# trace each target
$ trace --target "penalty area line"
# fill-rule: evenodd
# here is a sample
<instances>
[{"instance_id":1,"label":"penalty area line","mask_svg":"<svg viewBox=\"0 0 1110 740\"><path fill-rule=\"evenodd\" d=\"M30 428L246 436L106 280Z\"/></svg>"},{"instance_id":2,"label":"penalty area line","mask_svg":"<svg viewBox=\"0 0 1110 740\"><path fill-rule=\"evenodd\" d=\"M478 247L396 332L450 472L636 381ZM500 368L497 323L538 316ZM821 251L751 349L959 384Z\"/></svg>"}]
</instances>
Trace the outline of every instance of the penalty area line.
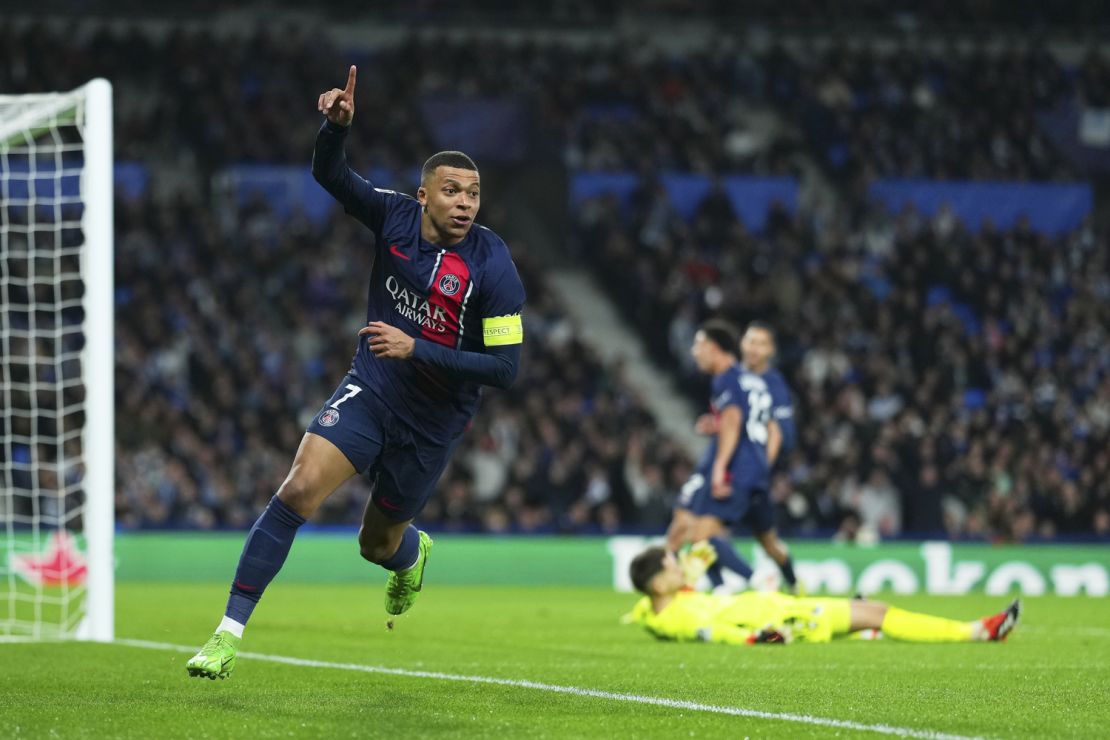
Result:
<instances>
[{"instance_id":1,"label":"penalty area line","mask_svg":"<svg viewBox=\"0 0 1110 740\"><path fill-rule=\"evenodd\" d=\"M524 680L407 669L360 664L332 662L242 651L238 653L238 657L287 665L419 678L530 689L546 692L700 712L795 723L824 727L868 732L899 737L935 740L982 740L974 737L882 724L872 724L792 713L773 712L659 697L607 691ZM121 646L187 653L194 653L195 647L143 640L120 638L113 643Z\"/></svg>"}]
</instances>

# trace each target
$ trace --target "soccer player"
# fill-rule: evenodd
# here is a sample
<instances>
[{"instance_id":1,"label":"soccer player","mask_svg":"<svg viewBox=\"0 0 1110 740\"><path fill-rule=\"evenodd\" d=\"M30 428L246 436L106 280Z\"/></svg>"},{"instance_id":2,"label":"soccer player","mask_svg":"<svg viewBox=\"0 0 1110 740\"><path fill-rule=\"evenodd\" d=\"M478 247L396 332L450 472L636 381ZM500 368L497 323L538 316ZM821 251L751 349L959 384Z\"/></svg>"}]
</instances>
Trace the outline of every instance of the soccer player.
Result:
<instances>
[{"instance_id":1,"label":"soccer player","mask_svg":"<svg viewBox=\"0 0 1110 740\"><path fill-rule=\"evenodd\" d=\"M326 118L317 136L311 169L317 181L375 235L375 256L369 282L367 318L349 374L308 426L288 475L248 535L231 588L224 617L215 634L187 664L189 675L224 679L232 672L245 625L264 591L284 563L297 530L338 486L358 473L374 485L358 535L361 557L390 572L384 605L391 616L408 611L419 593L433 540L411 525L433 490L459 438L478 406L481 385L507 388L516 377L523 337L521 318L524 290L506 245L495 233L474 223L480 204L480 178L475 164L462 152L439 152L425 162L416 198L376 188L349 168L343 148L355 110L356 67L351 66L345 89L333 89L318 96L318 109Z\"/></svg>"},{"instance_id":2,"label":"soccer player","mask_svg":"<svg viewBox=\"0 0 1110 740\"><path fill-rule=\"evenodd\" d=\"M642 625L657 638L678 641L699 641L741 645L798 641L823 642L861 630L881 630L884 637L911 642L1004 641L1019 620L1021 607L1017 599L999 614L968 622L911 612L869 600L834 598L800 598L780 593L747 592L725 596L691 591L674 555L658 545L642 552L631 562L630 573L633 584L644 596L634 607L629 620Z\"/></svg>"},{"instance_id":3,"label":"soccer player","mask_svg":"<svg viewBox=\"0 0 1110 740\"><path fill-rule=\"evenodd\" d=\"M772 328L763 321L753 321L748 326L740 342L743 368L763 378L771 397L771 418L779 428L779 434L769 435L767 447L768 468L772 468L781 455L793 448L796 436L790 390L780 372L770 364L775 352L775 336ZM774 523L774 508L768 486L751 491L745 522L749 524L764 550L777 564L790 592L797 591L797 580L792 560L786 547L777 536ZM680 496L667 537L668 546L675 552L684 544L690 542L693 532L694 511L698 505L694 501L694 496L705 496L695 481L690 490L684 489L684 495ZM718 434L718 420L715 414L706 414L698 419L696 429L700 434Z\"/></svg>"},{"instance_id":4,"label":"soccer player","mask_svg":"<svg viewBox=\"0 0 1110 740\"><path fill-rule=\"evenodd\" d=\"M732 325L720 320L709 320L696 333L691 352L699 369L713 377L710 407L715 418L716 434L694 474L681 491L667 538L673 552L685 542L708 541L717 553L717 562L707 571L712 584L718 587L723 581L721 565L748 579L752 576L752 568L735 550L729 540L729 527L748 518L752 493L767 490L769 473L766 450L769 441L778 446L779 428L770 415L771 403L765 381L739 366L735 351L738 342Z\"/></svg>"},{"instance_id":5,"label":"soccer player","mask_svg":"<svg viewBox=\"0 0 1110 740\"><path fill-rule=\"evenodd\" d=\"M769 468L773 469L776 461L793 448L796 438L790 389L782 375L771 363L776 351L774 331L768 323L754 320L748 325L740 343L742 363L745 369L757 375L764 380L771 398L771 417L778 426L781 433L768 440L767 455ZM797 580L789 552L778 536L775 528L774 507L768 487L752 492L749 519L755 536L764 550L777 564L789 590L794 593L797 589Z\"/></svg>"}]
</instances>

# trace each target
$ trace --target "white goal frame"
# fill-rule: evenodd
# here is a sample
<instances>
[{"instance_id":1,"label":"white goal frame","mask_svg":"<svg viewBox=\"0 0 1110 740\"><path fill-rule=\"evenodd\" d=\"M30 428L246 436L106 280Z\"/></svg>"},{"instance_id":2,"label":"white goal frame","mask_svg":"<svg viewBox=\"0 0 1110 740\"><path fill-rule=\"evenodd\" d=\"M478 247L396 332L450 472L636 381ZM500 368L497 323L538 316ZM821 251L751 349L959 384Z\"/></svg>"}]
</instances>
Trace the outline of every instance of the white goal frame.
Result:
<instances>
[{"instance_id":1,"label":"white goal frame","mask_svg":"<svg viewBox=\"0 0 1110 740\"><path fill-rule=\"evenodd\" d=\"M86 205L83 224L86 237L86 248L83 253L82 272L85 277L85 344L82 362L86 391L86 422L83 439L86 501L85 524L88 563L86 621L77 636L98 641L114 640L114 503L115 499L114 274L114 149L112 119L112 86L107 80L100 78L87 83L85 168L81 188Z\"/></svg>"},{"instance_id":2,"label":"white goal frame","mask_svg":"<svg viewBox=\"0 0 1110 740\"><path fill-rule=\"evenodd\" d=\"M114 256L112 86L106 79L96 79L70 92L29 95L35 104L0 122L0 143L52 123L83 104L83 166L79 181L83 209L81 225L85 241L79 260L83 285L84 345L81 354L81 371L84 388L85 425L81 431L84 503L82 516L85 541L86 585L83 617L72 634L59 634L36 627L35 635L71 637L99 641L114 640L114 501L115 497L114 348ZM25 96L0 96L9 101Z\"/></svg>"}]
</instances>

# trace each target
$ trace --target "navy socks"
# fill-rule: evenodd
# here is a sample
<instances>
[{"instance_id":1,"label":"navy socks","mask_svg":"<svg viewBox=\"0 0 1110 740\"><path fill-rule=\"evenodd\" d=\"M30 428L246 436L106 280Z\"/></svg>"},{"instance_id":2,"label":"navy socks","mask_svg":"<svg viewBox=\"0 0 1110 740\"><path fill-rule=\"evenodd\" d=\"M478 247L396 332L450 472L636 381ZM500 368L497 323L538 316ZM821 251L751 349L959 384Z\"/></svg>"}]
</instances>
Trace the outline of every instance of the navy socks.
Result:
<instances>
[{"instance_id":1,"label":"navy socks","mask_svg":"<svg viewBox=\"0 0 1110 740\"><path fill-rule=\"evenodd\" d=\"M717 560L706 572L713 589L723 584L722 568L729 568L746 579L751 579L753 571L751 567L736 551L729 540L723 537L714 537L709 539L717 554ZM785 582L792 588L796 588L797 580L792 559L788 556L779 567Z\"/></svg>"},{"instance_id":2,"label":"navy socks","mask_svg":"<svg viewBox=\"0 0 1110 740\"><path fill-rule=\"evenodd\" d=\"M751 567L735 550L727 539L723 537L715 537L708 539L718 555L715 565L727 568L749 580L753 572ZM710 575L711 582L714 576Z\"/></svg>"},{"instance_id":3,"label":"navy socks","mask_svg":"<svg viewBox=\"0 0 1110 740\"><path fill-rule=\"evenodd\" d=\"M788 556L786 559L779 567L784 579L791 588L795 588L797 584L797 579L794 570L792 558Z\"/></svg>"},{"instance_id":4,"label":"navy socks","mask_svg":"<svg viewBox=\"0 0 1110 740\"><path fill-rule=\"evenodd\" d=\"M286 505L275 495L248 534L230 592L225 615L236 622L245 625L249 619L263 592L284 564L297 530L306 520Z\"/></svg>"},{"instance_id":5,"label":"navy socks","mask_svg":"<svg viewBox=\"0 0 1110 740\"><path fill-rule=\"evenodd\" d=\"M397 551L387 560L378 564L383 568L390 571L405 570L413 566L418 558L419 544L419 533L415 526L410 524L405 531Z\"/></svg>"}]
</instances>

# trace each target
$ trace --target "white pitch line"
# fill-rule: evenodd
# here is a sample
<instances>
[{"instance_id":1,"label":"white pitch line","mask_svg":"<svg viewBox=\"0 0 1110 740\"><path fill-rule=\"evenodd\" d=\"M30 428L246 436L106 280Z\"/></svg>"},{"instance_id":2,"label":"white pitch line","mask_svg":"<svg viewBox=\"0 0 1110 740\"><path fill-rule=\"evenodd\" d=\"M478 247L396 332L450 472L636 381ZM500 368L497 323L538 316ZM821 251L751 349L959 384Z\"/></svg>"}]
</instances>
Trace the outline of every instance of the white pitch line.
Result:
<instances>
[{"instance_id":1,"label":"white pitch line","mask_svg":"<svg viewBox=\"0 0 1110 740\"><path fill-rule=\"evenodd\" d=\"M789 722L833 728L862 731L908 738L921 738L931 740L982 740L980 738L881 724L871 724L791 713L781 713L673 699L550 684L534 681L394 668L360 664L331 662L249 652L239 652L238 657L302 667L326 668L359 672L523 688L569 695L604 699L693 711ZM116 644L132 647L192 653L195 647L142 640L116 639Z\"/></svg>"},{"instance_id":2,"label":"white pitch line","mask_svg":"<svg viewBox=\"0 0 1110 740\"><path fill-rule=\"evenodd\" d=\"M1110 637L1110 628L1079 626L1074 627L1060 626L1035 626L1022 626L1021 632L1048 633L1074 635L1080 635L1100 637Z\"/></svg>"}]
</instances>

